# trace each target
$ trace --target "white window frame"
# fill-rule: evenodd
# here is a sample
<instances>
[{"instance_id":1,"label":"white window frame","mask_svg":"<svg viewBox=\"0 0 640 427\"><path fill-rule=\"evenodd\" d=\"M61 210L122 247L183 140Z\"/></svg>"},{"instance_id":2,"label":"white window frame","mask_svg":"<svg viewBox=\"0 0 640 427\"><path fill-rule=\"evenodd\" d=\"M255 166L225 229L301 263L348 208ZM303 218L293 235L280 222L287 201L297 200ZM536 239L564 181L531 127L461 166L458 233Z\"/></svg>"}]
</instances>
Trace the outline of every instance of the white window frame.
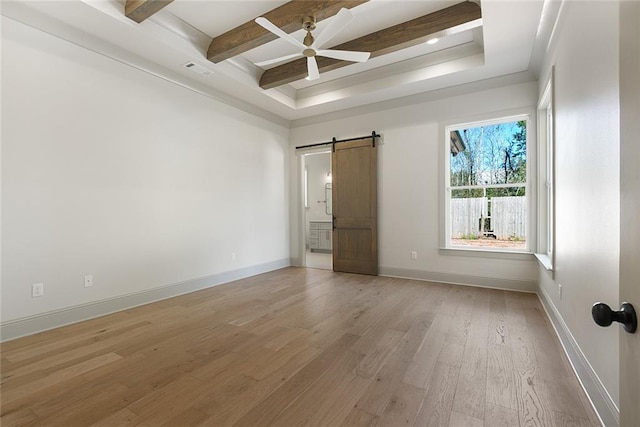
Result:
<instances>
[{"instance_id":1,"label":"white window frame","mask_svg":"<svg viewBox=\"0 0 640 427\"><path fill-rule=\"evenodd\" d=\"M555 159L554 78L554 67L552 67L550 75L537 107L539 140L538 147L538 172L537 176L539 192L538 197L538 244L535 255L538 260L546 270L553 271L555 262Z\"/></svg>"},{"instance_id":2,"label":"white window frame","mask_svg":"<svg viewBox=\"0 0 640 427\"><path fill-rule=\"evenodd\" d=\"M494 254L501 257L512 258L518 258L522 256L530 257L536 247L536 237L535 228L536 220L535 199L533 191L535 179L532 179L532 172L536 163L533 156L535 136L534 108L504 111L481 116L468 121L453 121L442 126L443 142L441 146L443 150L442 158L443 171L440 175L442 180L441 189L443 190L441 199L442 209L440 253L445 254L453 254L472 255L476 253L483 256ZM506 248L455 246L451 244L451 231L450 202L451 198L450 171L450 132L467 128L492 125L517 121L525 120L527 124L527 131L526 150L527 164L526 169L527 179L524 186L526 196L527 222L526 226L527 236L525 248L520 249Z\"/></svg>"}]
</instances>

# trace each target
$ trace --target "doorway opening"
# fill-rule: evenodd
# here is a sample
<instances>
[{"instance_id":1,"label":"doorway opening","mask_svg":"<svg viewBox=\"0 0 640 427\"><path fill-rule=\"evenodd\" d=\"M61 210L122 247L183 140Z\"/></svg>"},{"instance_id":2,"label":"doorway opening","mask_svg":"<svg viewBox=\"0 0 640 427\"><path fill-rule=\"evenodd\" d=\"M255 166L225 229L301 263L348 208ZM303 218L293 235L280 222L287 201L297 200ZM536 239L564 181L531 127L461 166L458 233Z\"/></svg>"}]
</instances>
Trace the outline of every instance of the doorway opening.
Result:
<instances>
[{"instance_id":1,"label":"doorway opening","mask_svg":"<svg viewBox=\"0 0 640 427\"><path fill-rule=\"evenodd\" d=\"M333 245L332 192L331 151L306 154L303 156L304 162L304 215L305 237L305 267L333 270L332 249Z\"/></svg>"}]
</instances>

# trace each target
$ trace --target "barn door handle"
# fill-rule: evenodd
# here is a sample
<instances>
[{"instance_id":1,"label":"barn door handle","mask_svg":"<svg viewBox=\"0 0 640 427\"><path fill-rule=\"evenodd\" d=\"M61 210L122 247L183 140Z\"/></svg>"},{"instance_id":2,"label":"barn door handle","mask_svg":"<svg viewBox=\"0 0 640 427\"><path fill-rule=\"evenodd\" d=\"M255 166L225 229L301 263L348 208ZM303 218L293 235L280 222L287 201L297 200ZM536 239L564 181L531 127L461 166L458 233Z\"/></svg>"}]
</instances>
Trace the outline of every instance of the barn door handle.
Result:
<instances>
[{"instance_id":1,"label":"barn door handle","mask_svg":"<svg viewBox=\"0 0 640 427\"><path fill-rule=\"evenodd\" d=\"M611 325L613 321L615 321L623 324L624 330L629 333L635 333L637 326L637 318L636 313L633 307L630 303L624 302L622 304L619 311L612 311L610 307L606 304L601 302L595 303L592 308L592 316L596 324L605 327Z\"/></svg>"},{"instance_id":2,"label":"barn door handle","mask_svg":"<svg viewBox=\"0 0 640 427\"><path fill-rule=\"evenodd\" d=\"M332 217L332 227L335 231L336 227L336 218L334 214Z\"/></svg>"}]
</instances>

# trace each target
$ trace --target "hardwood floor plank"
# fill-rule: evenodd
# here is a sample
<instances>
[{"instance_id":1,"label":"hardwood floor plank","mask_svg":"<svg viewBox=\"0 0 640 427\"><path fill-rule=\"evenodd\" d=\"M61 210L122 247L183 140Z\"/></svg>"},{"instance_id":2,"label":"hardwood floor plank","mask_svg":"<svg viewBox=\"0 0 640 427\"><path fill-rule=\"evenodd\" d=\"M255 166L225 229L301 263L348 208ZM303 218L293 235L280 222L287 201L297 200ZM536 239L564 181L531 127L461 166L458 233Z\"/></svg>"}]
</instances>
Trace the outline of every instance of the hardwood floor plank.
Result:
<instances>
[{"instance_id":1,"label":"hardwood floor plank","mask_svg":"<svg viewBox=\"0 0 640 427\"><path fill-rule=\"evenodd\" d=\"M287 360L287 363L264 378L256 382L253 386L246 389L243 394L230 401L225 402L224 407L217 409L209 414L203 425L233 425L253 408L257 403L263 400L287 382L301 369L318 356L321 350L311 347L307 347Z\"/></svg>"},{"instance_id":2,"label":"hardwood floor plank","mask_svg":"<svg viewBox=\"0 0 640 427\"><path fill-rule=\"evenodd\" d=\"M44 425L77 426L89 425L122 409L122 400L128 394L128 389L120 384L112 383L107 385L100 390L92 390L89 394L85 394L83 398L68 399L69 402L58 410L52 411L48 408L40 408L45 411L41 413L39 421ZM67 401L67 393L62 396Z\"/></svg>"},{"instance_id":3,"label":"hardwood floor plank","mask_svg":"<svg viewBox=\"0 0 640 427\"><path fill-rule=\"evenodd\" d=\"M597 425L597 418L590 406L535 295L462 286L298 268L286 268L1 344L0 423L4 426L23 425L72 426L185 425L224 426L299 425L454 425L516 426Z\"/></svg>"},{"instance_id":4,"label":"hardwood floor plank","mask_svg":"<svg viewBox=\"0 0 640 427\"><path fill-rule=\"evenodd\" d=\"M132 412L129 409L125 408L97 421L90 425L93 427L104 427L127 426L134 425L135 420L137 419L137 415Z\"/></svg>"},{"instance_id":5,"label":"hardwood floor plank","mask_svg":"<svg viewBox=\"0 0 640 427\"><path fill-rule=\"evenodd\" d=\"M59 386L66 381L75 379L84 373L121 359L121 356L114 353L108 353L97 357L66 368L55 372L40 379L23 385L14 389L9 393L3 393L3 406L18 400L27 398L31 394L42 391L46 389Z\"/></svg>"},{"instance_id":6,"label":"hardwood floor plank","mask_svg":"<svg viewBox=\"0 0 640 427\"><path fill-rule=\"evenodd\" d=\"M394 350L405 334L405 333L394 330L386 330L376 341L374 347L364 352L365 356L355 370L355 373L361 377L366 378L370 378L376 374L389 356ZM356 344L356 348L361 351L364 349Z\"/></svg>"},{"instance_id":7,"label":"hardwood floor plank","mask_svg":"<svg viewBox=\"0 0 640 427\"><path fill-rule=\"evenodd\" d=\"M474 304L474 298L477 292L477 288L463 287L458 288L460 289L452 288L448 294L442 306L449 310L445 314L452 315L452 321L446 335L446 342L465 346L471 324Z\"/></svg>"},{"instance_id":8,"label":"hardwood floor plank","mask_svg":"<svg viewBox=\"0 0 640 427\"><path fill-rule=\"evenodd\" d=\"M207 412L208 416L203 425L227 425L231 422L225 422L221 421L234 416L239 417L242 413L239 409L243 407L243 403L246 396L252 396L254 391L259 390L259 381L245 375L231 372L229 372L218 377L214 383L206 387L207 392L210 393L209 397L195 401L182 407L187 411L195 409Z\"/></svg>"},{"instance_id":9,"label":"hardwood floor plank","mask_svg":"<svg viewBox=\"0 0 640 427\"><path fill-rule=\"evenodd\" d=\"M538 369L534 346L523 312L527 305L527 301L520 295L508 295L507 304L511 338L512 360L514 368L514 378L519 420L520 425L544 426L552 425L551 410L545 406L546 400L537 382L542 381Z\"/></svg>"},{"instance_id":10,"label":"hardwood floor plank","mask_svg":"<svg viewBox=\"0 0 640 427\"><path fill-rule=\"evenodd\" d=\"M392 395L381 417L380 424L384 426L390 426L413 425L415 419L421 406L425 393L424 389L401 383L396 389Z\"/></svg>"},{"instance_id":11,"label":"hardwood floor plank","mask_svg":"<svg viewBox=\"0 0 640 427\"><path fill-rule=\"evenodd\" d=\"M273 424L282 426L301 425L326 425L339 424L346 417L365 389L370 380L359 377L352 372L364 356L348 349L337 362L323 375L298 396L290 396L291 403L279 414Z\"/></svg>"},{"instance_id":12,"label":"hardwood floor plank","mask_svg":"<svg viewBox=\"0 0 640 427\"><path fill-rule=\"evenodd\" d=\"M125 334L127 336L138 336L145 331L140 329L150 326L152 322L146 321L131 321L125 323L132 323L123 327L118 326L102 329L98 331L91 331L85 334L74 335L57 340L53 340L45 343L37 343L20 349L16 351L6 351L8 361L15 362L14 367L22 366L33 363L37 361L69 351L76 351L88 345L92 345L98 342L104 345L104 341L110 343L109 339L119 337Z\"/></svg>"},{"instance_id":13,"label":"hardwood floor plank","mask_svg":"<svg viewBox=\"0 0 640 427\"><path fill-rule=\"evenodd\" d=\"M574 375L571 367L556 337L553 333L550 323L545 319L540 319L541 314L538 310L530 310L526 312L530 330L534 332L531 337L539 369L540 377L543 381L541 385L547 398L548 405L552 410L569 414L579 418L588 418L591 413L590 404L585 398L580 385ZM532 314L538 321L533 326L530 319ZM591 422L597 425L599 421L592 416ZM548 351L552 348L556 351Z\"/></svg>"},{"instance_id":14,"label":"hardwood floor plank","mask_svg":"<svg viewBox=\"0 0 640 427\"><path fill-rule=\"evenodd\" d=\"M512 360L511 349L505 345L498 345L492 343L488 345L486 398L488 402L511 409L517 409L513 364Z\"/></svg>"},{"instance_id":15,"label":"hardwood floor plank","mask_svg":"<svg viewBox=\"0 0 640 427\"><path fill-rule=\"evenodd\" d=\"M341 426L346 427L357 427L372 426L379 425L378 417L365 411L361 409L356 406L351 411L344 420Z\"/></svg>"},{"instance_id":16,"label":"hardwood floor plank","mask_svg":"<svg viewBox=\"0 0 640 427\"><path fill-rule=\"evenodd\" d=\"M460 367L453 366L445 364L438 364L435 369L433 377L431 378L419 413L416 417L415 426L447 426L449 425L458 378L460 371Z\"/></svg>"},{"instance_id":17,"label":"hardwood floor plank","mask_svg":"<svg viewBox=\"0 0 640 427\"><path fill-rule=\"evenodd\" d=\"M161 425L165 427L183 426L187 426L206 425L209 415L206 411L190 407L186 410L181 412L162 424Z\"/></svg>"},{"instance_id":18,"label":"hardwood floor plank","mask_svg":"<svg viewBox=\"0 0 640 427\"><path fill-rule=\"evenodd\" d=\"M422 343L425 336L429 328L430 324L422 321L416 321L412 325L402 339L389 356L387 360L375 376L374 379L358 402L357 407L378 417L382 414L392 395L400 384L409 365L413 359L416 352Z\"/></svg>"},{"instance_id":19,"label":"hardwood floor plank","mask_svg":"<svg viewBox=\"0 0 640 427\"><path fill-rule=\"evenodd\" d=\"M164 386L149 393L127 406L127 408L137 415L140 419L144 419L146 423L156 423L170 418L181 412L185 406L193 406L193 401L203 397L199 393L203 385L201 381L189 375L186 375Z\"/></svg>"},{"instance_id":20,"label":"hardwood floor plank","mask_svg":"<svg viewBox=\"0 0 640 427\"><path fill-rule=\"evenodd\" d=\"M445 342L438 356L437 363L442 363L456 367L460 369L463 359L465 346L457 344L449 343Z\"/></svg>"},{"instance_id":21,"label":"hardwood floor plank","mask_svg":"<svg viewBox=\"0 0 640 427\"><path fill-rule=\"evenodd\" d=\"M31 409L27 408L22 408L22 409L6 412L8 413L3 413L0 418L2 426L19 426L38 425L38 417Z\"/></svg>"},{"instance_id":22,"label":"hardwood floor plank","mask_svg":"<svg viewBox=\"0 0 640 427\"><path fill-rule=\"evenodd\" d=\"M321 404L317 406L317 409L309 420L309 425L316 426L328 426L339 425L344 421L371 380L354 375L349 382L343 381L341 386L334 387L335 393L331 393L330 397L321 400ZM282 426L290 425L284 417Z\"/></svg>"},{"instance_id":23,"label":"hardwood floor plank","mask_svg":"<svg viewBox=\"0 0 640 427\"><path fill-rule=\"evenodd\" d=\"M292 342L301 339L308 339L312 334L309 330L300 328L294 328L290 329L286 329L286 331L268 341L263 347L278 351Z\"/></svg>"},{"instance_id":24,"label":"hardwood floor plank","mask_svg":"<svg viewBox=\"0 0 640 427\"><path fill-rule=\"evenodd\" d=\"M507 291L489 289L487 293L488 293L490 299L489 314L489 344L501 345L505 345L508 338L507 311L505 293Z\"/></svg>"},{"instance_id":25,"label":"hardwood floor plank","mask_svg":"<svg viewBox=\"0 0 640 427\"><path fill-rule=\"evenodd\" d=\"M400 315L390 321L387 328L407 332L412 325L417 321L433 321L437 309L443 302L446 295L450 291L450 286L442 284L428 282L421 286L415 288L404 300L404 308Z\"/></svg>"},{"instance_id":26,"label":"hardwood floor plank","mask_svg":"<svg viewBox=\"0 0 640 427\"><path fill-rule=\"evenodd\" d=\"M440 352L444 346L446 332L447 332L452 321L452 317L438 313L435 318L407 370L403 378L403 382L419 388L425 388L427 381L431 375L436 364Z\"/></svg>"},{"instance_id":27,"label":"hardwood floor plank","mask_svg":"<svg viewBox=\"0 0 640 427\"><path fill-rule=\"evenodd\" d=\"M289 363L294 356L301 352L317 355L321 350L308 346L305 340L301 339L293 342L282 348L277 351L272 351L269 353L264 353L268 349L258 350L263 357L259 361L250 365L243 369L243 373L258 380L262 380L285 365Z\"/></svg>"},{"instance_id":28,"label":"hardwood floor plank","mask_svg":"<svg viewBox=\"0 0 640 427\"><path fill-rule=\"evenodd\" d=\"M519 425L518 414L517 410L506 408L488 401L486 407L484 425L494 427L511 427Z\"/></svg>"},{"instance_id":29,"label":"hardwood floor plank","mask_svg":"<svg viewBox=\"0 0 640 427\"><path fill-rule=\"evenodd\" d=\"M350 352L349 348L359 339L359 336L348 334L344 334L342 338L326 349L292 377L283 385L265 399L255 405L255 406L234 425L248 426L265 425L274 422L280 413L285 410L288 406L322 376L323 376L332 365L342 362L344 358L348 356Z\"/></svg>"},{"instance_id":30,"label":"hardwood floor plank","mask_svg":"<svg viewBox=\"0 0 640 427\"><path fill-rule=\"evenodd\" d=\"M144 331L134 330L122 331L117 335L107 338L103 337L90 344L72 348L68 350L60 352L48 353L46 358L39 358L34 361L30 360L19 364L14 364L10 371L10 375L3 375L3 384L8 387L13 381L33 372L40 371L47 373L75 364L85 361L94 357L102 350L112 350L115 345L130 339L135 339L143 336ZM142 322L141 325L146 325L148 322Z\"/></svg>"},{"instance_id":31,"label":"hardwood floor plank","mask_svg":"<svg viewBox=\"0 0 640 427\"><path fill-rule=\"evenodd\" d=\"M554 426L561 427L590 427L597 426L600 424L593 424L589 419L575 416L559 412L554 411L552 416L554 421Z\"/></svg>"},{"instance_id":32,"label":"hardwood floor plank","mask_svg":"<svg viewBox=\"0 0 640 427\"><path fill-rule=\"evenodd\" d=\"M449 427L484 427L484 423L482 419L478 419L455 411L452 411L450 420Z\"/></svg>"},{"instance_id":33,"label":"hardwood floor plank","mask_svg":"<svg viewBox=\"0 0 640 427\"><path fill-rule=\"evenodd\" d=\"M475 296L472 317L472 322L469 328L469 335L466 342L453 405L454 411L482 420L484 419L484 411L486 399L488 353L487 347L489 322L489 295L479 291Z\"/></svg>"},{"instance_id":34,"label":"hardwood floor plank","mask_svg":"<svg viewBox=\"0 0 640 427\"><path fill-rule=\"evenodd\" d=\"M396 389L401 383L403 369L398 369L398 366L387 362L381 369L367 388L355 406L360 409L376 416L380 416L383 412Z\"/></svg>"},{"instance_id":35,"label":"hardwood floor plank","mask_svg":"<svg viewBox=\"0 0 640 427\"><path fill-rule=\"evenodd\" d=\"M100 395L107 390L107 395L110 400L113 396L116 403L120 403L123 397L128 393L128 389L120 384L115 382L83 382L77 386L63 390L59 393L51 394L32 403L30 407L39 417L43 418L48 417L61 411L68 411L68 408L74 407L77 409L82 409L83 405L90 406L90 402L86 400L95 395ZM105 400L105 407L107 403Z\"/></svg>"}]
</instances>

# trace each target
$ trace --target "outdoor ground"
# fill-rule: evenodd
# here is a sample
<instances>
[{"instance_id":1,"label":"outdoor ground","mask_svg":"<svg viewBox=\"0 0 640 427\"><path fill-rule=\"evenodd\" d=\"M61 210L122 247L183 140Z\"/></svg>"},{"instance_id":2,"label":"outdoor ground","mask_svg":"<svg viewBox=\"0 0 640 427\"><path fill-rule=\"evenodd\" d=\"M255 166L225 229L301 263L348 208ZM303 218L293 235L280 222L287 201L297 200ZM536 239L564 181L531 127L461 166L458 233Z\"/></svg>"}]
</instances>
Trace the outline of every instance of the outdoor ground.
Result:
<instances>
[{"instance_id":1,"label":"outdoor ground","mask_svg":"<svg viewBox=\"0 0 640 427\"><path fill-rule=\"evenodd\" d=\"M498 248L521 249L526 249L526 241L522 240L519 241L501 240L490 238L480 238L478 239L451 239L451 246L462 246L483 247Z\"/></svg>"}]
</instances>

